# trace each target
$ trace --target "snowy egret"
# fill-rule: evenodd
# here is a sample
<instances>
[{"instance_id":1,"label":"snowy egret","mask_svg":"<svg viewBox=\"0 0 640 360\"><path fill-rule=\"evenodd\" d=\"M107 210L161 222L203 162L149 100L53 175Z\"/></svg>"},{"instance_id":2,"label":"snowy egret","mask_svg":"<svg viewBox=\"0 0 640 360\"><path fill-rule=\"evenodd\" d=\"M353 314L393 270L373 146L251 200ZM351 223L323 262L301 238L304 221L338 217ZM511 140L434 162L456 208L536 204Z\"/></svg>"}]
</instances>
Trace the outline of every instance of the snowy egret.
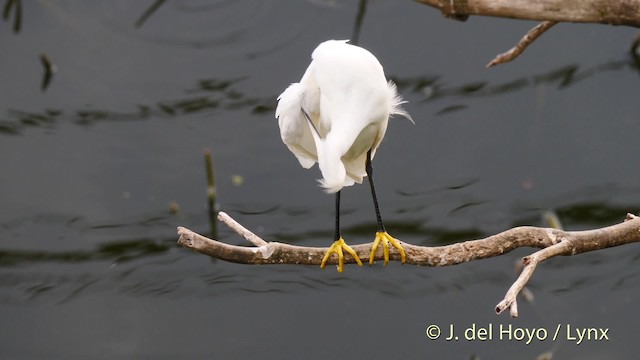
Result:
<instances>
[{"instance_id":1,"label":"snowy egret","mask_svg":"<svg viewBox=\"0 0 640 360\"><path fill-rule=\"evenodd\" d=\"M389 116L400 115L412 121L410 115L400 107L404 102L398 94L394 83L386 80L383 68L375 56L363 48L349 44L347 40L330 40L322 43L313 51L311 63L299 83L292 83L278 98L278 105L275 114L279 124L282 141L297 158L302 167L309 168L318 163L323 178L318 181L327 193L335 193L336 216L334 241L321 262L322 269L333 252L338 255L338 271L343 272L344 257L343 250L353 256L360 267L362 263L353 249L346 244L340 233L340 192L343 187L362 182L366 175L369 180L378 226L369 261L372 265L378 245L382 242L384 254L384 264L388 264L389 244L393 245L401 255L402 262L406 261L405 254L399 241L390 236L386 231L381 218L373 182L371 161L386 132Z\"/></svg>"}]
</instances>

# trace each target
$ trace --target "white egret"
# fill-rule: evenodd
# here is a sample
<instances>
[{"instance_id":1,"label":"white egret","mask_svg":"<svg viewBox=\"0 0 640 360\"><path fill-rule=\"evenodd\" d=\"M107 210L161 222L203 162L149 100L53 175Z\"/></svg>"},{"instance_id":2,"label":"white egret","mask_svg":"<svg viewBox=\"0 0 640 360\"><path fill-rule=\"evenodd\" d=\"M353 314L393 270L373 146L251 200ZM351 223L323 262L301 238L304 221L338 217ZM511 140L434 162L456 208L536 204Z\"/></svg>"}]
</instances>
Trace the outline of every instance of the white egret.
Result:
<instances>
[{"instance_id":1,"label":"white egret","mask_svg":"<svg viewBox=\"0 0 640 360\"><path fill-rule=\"evenodd\" d=\"M381 218L373 182L371 161L386 132L389 116L402 115L412 121L410 115L400 107L404 102L398 94L394 83L386 80L383 68L375 56L363 48L349 44L347 40L330 40L322 43L313 51L311 62L299 83L292 83L278 98L278 104L275 115L278 120L282 140L304 168L309 168L318 162L322 177L319 182L326 192L336 194L336 217L334 242L320 263L323 269L332 252L338 255L338 271L342 273L344 261L343 250L355 258L359 266L363 265L356 253L344 241L340 232L340 192L343 187L362 182L364 177L368 175L378 226L369 261L373 265L374 255L381 242L384 252L384 264L388 264L389 244L393 245L401 255L404 264L405 254L400 243L386 232Z\"/></svg>"}]
</instances>

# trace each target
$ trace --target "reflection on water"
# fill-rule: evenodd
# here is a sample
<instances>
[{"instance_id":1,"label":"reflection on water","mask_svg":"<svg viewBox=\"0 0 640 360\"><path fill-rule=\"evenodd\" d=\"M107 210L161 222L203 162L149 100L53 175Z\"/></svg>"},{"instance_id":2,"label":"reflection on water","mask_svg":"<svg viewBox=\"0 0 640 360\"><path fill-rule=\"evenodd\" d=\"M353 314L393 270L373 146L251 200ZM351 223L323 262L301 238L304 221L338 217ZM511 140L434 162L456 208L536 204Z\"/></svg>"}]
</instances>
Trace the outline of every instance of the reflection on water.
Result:
<instances>
[{"instance_id":1,"label":"reflection on water","mask_svg":"<svg viewBox=\"0 0 640 360\"><path fill-rule=\"evenodd\" d=\"M229 269L240 265L227 265L220 267L207 267L202 274L184 274L167 265L177 262L189 261L195 256L198 261L206 261L204 256L189 253L175 247L176 238L169 230L173 227L165 225L167 236L148 236L132 239L123 238L118 234L135 233L146 228L172 223L170 215L155 215L135 222L121 223L88 224L67 217L64 237L78 240L86 237L87 230L99 231L102 240L92 247L83 242L81 248L62 250L26 249L18 243L0 248L0 302L11 303L20 299L37 299L52 294L57 301L63 301L114 286L122 293L138 296L185 296L185 291L193 296L190 283L195 277L206 284L206 293L217 294L236 291L261 292L297 292L309 289L324 291L328 288L346 286L352 289L355 284L363 290L398 296L420 296L436 290L444 291L449 287L439 282L416 287L408 281L399 284L394 280L385 281L368 272L359 272L354 280L322 272L290 266L269 266L257 271L246 272L240 275ZM424 220L410 219L405 221L389 221L388 227L405 239L429 239L417 245L436 246L480 238L491 235L478 227L461 229L425 226ZM577 202L557 206L557 214L568 229L601 226L621 221L620 216L630 210L622 206L610 204ZM277 232L266 236L282 242L308 245L331 236L331 230L322 228L291 234ZM294 213L313 218L313 211L307 208L303 211L276 206L265 211L251 213L238 208L229 211L275 222ZM13 233L25 232L21 227L49 227L47 223L61 220L55 217L39 217L5 222L0 227ZM520 218L513 225L545 226L541 215L543 211L523 207ZM375 227L374 221L345 227L344 232L356 239L367 239ZM500 281L505 277L500 271L468 279L458 279L456 283L462 287L482 281ZM221 240L236 243L239 238L225 229ZM407 272L405 277L425 276L420 272ZM158 276L148 277L148 271Z\"/></svg>"},{"instance_id":2,"label":"reflection on water","mask_svg":"<svg viewBox=\"0 0 640 360\"><path fill-rule=\"evenodd\" d=\"M437 76L429 77L422 76L413 78L393 78L399 89L411 91L420 95L424 103L449 98L457 98L464 99L468 98L498 96L543 84L551 86L555 85L561 89L570 87L590 78L612 72L633 70L640 73L640 65L633 59L609 62L581 70L578 64L567 65L544 73L511 80L497 84L492 84L486 81L473 82L456 86L447 86L447 81ZM440 109L436 114L440 115L469 108L467 104L453 104Z\"/></svg>"},{"instance_id":3,"label":"reflection on water","mask_svg":"<svg viewBox=\"0 0 640 360\"><path fill-rule=\"evenodd\" d=\"M115 263L122 263L137 260L144 257L160 255L175 247L175 240L174 236L161 239L154 237L144 237L133 239L122 239L121 233L140 232L136 229L164 227L173 222L173 218L167 215L149 217L133 223L117 222L98 224L88 224L80 217L67 217L44 215L38 215L31 218L24 218L12 220L0 224L0 228L10 234L30 233L35 238L22 241L14 240L10 242L5 239L5 246L0 249L0 267L19 267L24 265L44 263L66 263L71 264L87 262L98 262L105 261ZM88 233L93 234L103 233L112 235L92 247L90 243L78 240L86 238ZM50 243L44 242L48 247L43 246L43 240L50 239Z\"/></svg>"},{"instance_id":4,"label":"reflection on water","mask_svg":"<svg viewBox=\"0 0 640 360\"><path fill-rule=\"evenodd\" d=\"M40 113L19 110L9 109L6 118L0 120L0 134L16 135L28 128L35 127L49 128L62 121L70 122L79 125L90 125L100 122L113 122L146 120L152 117L162 117L166 116L177 117L184 115L211 111L216 109L239 110L249 109L253 113L257 114L275 111L275 97L249 97L232 87L243 79L220 80L216 79L204 79L198 81L195 86L184 91L187 96L176 100L165 100L159 101L155 104L141 104L129 112L118 112L110 110L92 109L82 109L70 112L60 109L47 109Z\"/></svg>"},{"instance_id":5,"label":"reflection on water","mask_svg":"<svg viewBox=\"0 0 640 360\"><path fill-rule=\"evenodd\" d=\"M124 241L113 241L99 246L94 250L83 250L60 252L34 251L26 250L0 250L0 266L15 266L33 263L48 262L73 263L104 260L116 262L124 262L138 259L143 257L159 255L174 247L175 239L171 238L161 243L151 239L140 239Z\"/></svg>"},{"instance_id":6,"label":"reflection on water","mask_svg":"<svg viewBox=\"0 0 640 360\"><path fill-rule=\"evenodd\" d=\"M621 214L625 214L628 212L633 212L633 207L625 206L619 206L603 203L586 202L558 208L557 213L565 222L576 223L584 222L592 224L600 224L603 226L621 221Z\"/></svg>"},{"instance_id":7,"label":"reflection on water","mask_svg":"<svg viewBox=\"0 0 640 360\"><path fill-rule=\"evenodd\" d=\"M29 302L62 303L101 293L154 298L160 297L175 298L226 296L236 296L243 293L278 293L289 294L341 290L380 294L397 298L407 298L424 296L434 292L445 293L452 291L457 292L471 285L499 283L506 278L502 271L488 271L482 274L459 274L457 279L434 278L420 271L405 271L402 276L392 275L380 277L380 268L362 268L350 267L351 274L348 278L314 268L287 265L256 268L249 271L237 271L244 265L224 264L200 266L196 273L180 270L186 263L195 261L188 256L198 256L180 251L172 251L159 257L150 257L132 262L102 263L95 258L96 264L81 266L73 259L64 266L50 266L34 263L10 266L4 266L0 276L0 304L8 305ZM67 261L67 258L61 257L51 261ZM41 257L41 262L48 261Z\"/></svg>"},{"instance_id":8,"label":"reflection on water","mask_svg":"<svg viewBox=\"0 0 640 360\"><path fill-rule=\"evenodd\" d=\"M237 85L242 82L243 78L233 79L199 79L194 86L183 91L186 96L173 100L160 100L153 104L140 104L129 112L120 112L104 109L81 109L73 111L67 111L60 109L47 109L39 113L14 109L7 110L6 117L0 117L0 134L16 135L30 127L53 127L57 122L65 121L80 125L89 125L97 122L130 121L145 120L151 117L176 116L207 112L218 109L235 110L247 110L254 114L272 113L275 109L276 94L269 96L256 96L246 94L237 89ZM520 78L497 84L492 84L486 81L472 82L456 86L447 86L447 80L437 77L391 78L402 91L409 90L420 95L422 99L416 102L432 102L450 98L457 99L497 96L544 84L565 88L600 74L616 71L640 70L639 66L632 60L610 62L582 70L575 64L566 66L544 73L526 78ZM445 106L436 112L436 115L442 115L471 108L469 104L454 104Z\"/></svg>"}]
</instances>

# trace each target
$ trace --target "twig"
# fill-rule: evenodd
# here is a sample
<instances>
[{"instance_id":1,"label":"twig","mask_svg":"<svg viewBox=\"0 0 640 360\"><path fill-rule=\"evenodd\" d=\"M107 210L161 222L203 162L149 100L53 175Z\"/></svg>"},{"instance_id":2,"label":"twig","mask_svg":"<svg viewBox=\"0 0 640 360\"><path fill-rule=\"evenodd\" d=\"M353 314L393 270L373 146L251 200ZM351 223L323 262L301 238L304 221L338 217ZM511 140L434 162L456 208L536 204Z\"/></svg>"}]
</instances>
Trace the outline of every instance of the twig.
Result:
<instances>
[{"instance_id":1,"label":"twig","mask_svg":"<svg viewBox=\"0 0 640 360\"><path fill-rule=\"evenodd\" d=\"M638 216L628 213L623 223L606 228L587 231L575 232L563 232L564 234L556 244L538 251L533 254L522 259L524 267L520 275L507 292L503 300L497 304L495 311L498 315L508 308L510 308L510 314L513 318L518 316L517 305L517 296L522 290L529 280L538 264L552 257L560 255L574 255L585 252L591 251L638 241L636 238L640 233L640 229L633 230L629 233L622 231L621 225L625 225L631 222L638 222Z\"/></svg>"},{"instance_id":2,"label":"twig","mask_svg":"<svg viewBox=\"0 0 640 360\"><path fill-rule=\"evenodd\" d=\"M517 296L523 289L531 277L537 265L541 262L554 256L565 255L570 251L566 242L562 242L536 252L529 256L524 257L522 260L524 267L520 275L507 292L504 299L498 303L495 310L497 314L502 313L505 309L510 308L510 313L511 317L518 317L517 302Z\"/></svg>"},{"instance_id":3,"label":"twig","mask_svg":"<svg viewBox=\"0 0 640 360\"><path fill-rule=\"evenodd\" d=\"M256 246L267 246L268 243L247 229L237 222L227 214L222 211L218 213L218 219L226 225L237 233L243 236L247 240L252 243Z\"/></svg>"},{"instance_id":4,"label":"twig","mask_svg":"<svg viewBox=\"0 0 640 360\"><path fill-rule=\"evenodd\" d=\"M539 263L549 258L560 255L572 255L640 241L640 218L629 213L624 222L604 228L585 231L565 231L557 229L532 227L517 227L486 238L443 246L429 247L402 243L406 256L406 263L421 266L447 266L501 255L520 247L530 247L543 249L523 258L524 269L495 309L498 314L509 308L512 317L518 316L516 298L530 278ZM178 227L178 244L195 251L222 260L245 264L294 264L319 265L328 248L296 246L277 242L266 242L242 226L225 213L219 212L218 219L257 246L249 247L232 245L207 238L183 227ZM369 257L372 243L351 246L361 259ZM393 247L390 251L390 260L400 261L400 255ZM374 256L375 260L383 260L382 248ZM333 255L328 262L332 264L337 264L337 258ZM345 263L355 263L354 259L346 256Z\"/></svg>"},{"instance_id":5,"label":"twig","mask_svg":"<svg viewBox=\"0 0 640 360\"><path fill-rule=\"evenodd\" d=\"M556 24L557 24L557 21L544 21L539 24L533 28L523 37L520 40L514 47L507 51L498 55L490 62L485 67L493 67L493 66L511 61L524 52L524 50L540 36L545 32Z\"/></svg>"}]
</instances>

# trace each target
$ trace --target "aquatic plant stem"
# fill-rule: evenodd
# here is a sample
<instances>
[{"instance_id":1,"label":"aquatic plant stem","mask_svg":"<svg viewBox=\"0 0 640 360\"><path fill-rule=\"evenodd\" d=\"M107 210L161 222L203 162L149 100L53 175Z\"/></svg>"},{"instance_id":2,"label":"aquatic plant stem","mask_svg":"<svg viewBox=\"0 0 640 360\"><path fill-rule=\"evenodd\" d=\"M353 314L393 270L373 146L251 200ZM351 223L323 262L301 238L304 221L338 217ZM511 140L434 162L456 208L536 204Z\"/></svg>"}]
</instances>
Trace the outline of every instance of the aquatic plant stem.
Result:
<instances>
[{"instance_id":1,"label":"aquatic plant stem","mask_svg":"<svg viewBox=\"0 0 640 360\"><path fill-rule=\"evenodd\" d=\"M208 213L210 222L211 232L212 237L216 236L217 227L217 223L215 220L215 214L217 206L217 196L211 151L208 149L204 149L203 152L207 182L207 193Z\"/></svg>"}]
</instances>

